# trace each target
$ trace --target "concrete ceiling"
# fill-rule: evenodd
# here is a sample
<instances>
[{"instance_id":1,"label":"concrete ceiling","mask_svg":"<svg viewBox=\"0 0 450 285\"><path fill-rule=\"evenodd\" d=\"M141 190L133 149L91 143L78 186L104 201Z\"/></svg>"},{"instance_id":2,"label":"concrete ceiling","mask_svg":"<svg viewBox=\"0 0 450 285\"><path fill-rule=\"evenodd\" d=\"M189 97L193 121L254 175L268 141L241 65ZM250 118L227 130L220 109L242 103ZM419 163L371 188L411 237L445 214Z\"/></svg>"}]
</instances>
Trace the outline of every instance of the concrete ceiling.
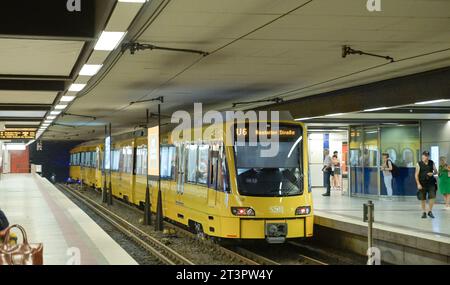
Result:
<instances>
[{"instance_id":1,"label":"concrete ceiling","mask_svg":"<svg viewBox=\"0 0 450 285\"><path fill-rule=\"evenodd\" d=\"M127 52L116 57L101 76L77 79L89 85L71 105L67 112L80 115L95 116L96 120L75 116L62 116L50 130L66 132L68 138L81 139L94 139L102 136L105 123L111 122L115 133L125 132L145 122L145 109L156 112L155 103L129 105L131 102L164 96L163 113L168 115L177 110L191 110L193 102L203 102L206 109L229 110L233 102L278 97L288 100L419 72L450 66L450 1L410 0L382 1L382 12L367 12L365 0L315 0L311 1L297 0L189 0L162 1L157 13L139 16L150 18L145 27L132 27L141 24L138 20L130 27L141 31L133 40L140 42L175 48L203 50L211 54L205 57L195 54L155 50L151 51L138 51L134 56ZM341 56L343 44L368 52L394 57L395 62L390 63L384 59L357 55ZM43 138L56 139L55 133L46 133ZM124 10L122 15L129 20L131 14ZM125 25L116 20L115 25Z\"/></svg>"},{"instance_id":2,"label":"concrete ceiling","mask_svg":"<svg viewBox=\"0 0 450 285\"><path fill-rule=\"evenodd\" d=\"M0 129L38 129L53 109L53 105L58 104L59 99L75 79L75 75L84 63L86 55L95 38L104 26L117 0L95 0L83 3L82 10L75 13L68 11L64 0L62 5L52 2L32 1L26 5L22 5L16 1L10 1L2 4L0 24Z\"/></svg>"}]
</instances>

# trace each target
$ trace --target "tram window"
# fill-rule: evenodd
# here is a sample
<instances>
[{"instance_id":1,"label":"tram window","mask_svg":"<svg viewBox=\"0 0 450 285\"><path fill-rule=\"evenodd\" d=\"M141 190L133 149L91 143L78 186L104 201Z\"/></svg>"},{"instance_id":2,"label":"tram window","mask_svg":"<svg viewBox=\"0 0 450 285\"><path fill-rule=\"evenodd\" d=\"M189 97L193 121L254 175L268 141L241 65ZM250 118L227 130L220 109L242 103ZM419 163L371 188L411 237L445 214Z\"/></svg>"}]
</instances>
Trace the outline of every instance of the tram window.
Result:
<instances>
[{"instance_id":1,"label":"tram window","mask_svg":"<svg viewBox=\"0 0 450 285\"><path fill-rule=\"evenodd\" d=\"M135 168L136 175L142 175L142 151L143 151L142 147L138 147L136 151L136 166L135 164L136 170Z\"/></svg>"},{"instance_id":2,"label":"tram window","mask_svg":"<svg viewBox=\"0 0 450 285\"><path fill-rule=\"evenodd\" d=\"M97 154L96 152L92 152L92 158L91 167L95 168L97 165Z\"/></svg>"},{"instance_id":3,"label":"tram window","mask_svg":"<svg viewBox=\"0 0 450 285\"><path fill-rule=\"evenodd\" d=\"M197 173L197 154L198 146L196 145L188 145L187 148L188 154L187 159L188 157L187 166L187 182L196 183Z\"/></svg>"},{"instance_id":4,"label":"tram window","mask_svg":"<svg viewBox=\"0 0 450 285\"><path fill-rule=\"evenodd\" d=\"M146 147L143 148L142 165L142 173L143 175L147 175L148 158L148 154L147 149Z\"/></svg>"},{"instance_id":5,"label":"tram window","mask_svg":"<svg viewBox=\"0 0 450 285\"><path fill-rule=\"evenodd\" d=\"M132 169L132 148L130 147L125 147L122 149L122 153L121 166L120 168L122 172L129 173L131 173Z\"/></svg>"},{"instance_id":6,"label":"tram window","mask_svg":"<svg viewBox=\"0 0 450 285\"><path fill-rule=\"evenodd\" d=\"M169 162L168 164L169 158L169 149L166 147L161 147L161 158L160 162L161 166L160 171L161 169L161 176L162 178L166 178L170 177Z\"/></svg>"},{"instance_id":7,"label":"tram window","mask_svg":"<svg viewBox=\"0 0 450 285\"><path fill-rule=\"evenodd\" d=\"M209 145L202 145L198 147L198 154L199 158L198 159L197 178L197 182L201 184L207 184L208 178L208 174L209 154Z\"/></svg>"},{"instance_id":8,"label":"tram window","mask_svg":"<svg viewBox=\"0 0 450 285\"><path fill-rule=\"evenodd\" d=\"M223 147L222 146L219 150L218 167L219 168L217 172L217 188L219 191L230 192L228 180L228 173L227 169L225 151Z\"/></svg>"},{"instance_id":9,"label":"tram window","mask_svg":"<svg viewBox=\"0 0 450 285\"><path fill-rule=\"evenodd\" d=\"M173 179L174 177L175 163L175 154L176 148L173 146L165 146L161 147L161 177L167 179Z\"/></svg>"},{"instance_id":10,"label":"tram window","mask_svg":"<svg viewBox=\"0 0 450 285\"><path fill-rule=\"evenodd\" d=\"M91 155L92 153L90 152L85 153L87 154L86 159L86 165L87 167L91 167L92 155Z\"/></svg>"},{"instance_id":11,"label":"tram window","mask_svg":"<svg viewBox=\"0 0 450 285\"><path fill-rule=\"evenodd\" d=\"M120 170L119 169L120 155L120 150L113 150L112 155L112 165L111 170L116 171Z\"/></svg>"},{"instance_id":12,"label":"tram window","mask_svg":"<svg viewBox=\"0 0 450 285\"><path fill-rule=\"evenodd\" d=\"M212 188L217 189L218 184L217 186L218 167L218 151L216 150L211 150L210 155L210 159L209 178L209 187Z\"/></svg>"}]
</instances>

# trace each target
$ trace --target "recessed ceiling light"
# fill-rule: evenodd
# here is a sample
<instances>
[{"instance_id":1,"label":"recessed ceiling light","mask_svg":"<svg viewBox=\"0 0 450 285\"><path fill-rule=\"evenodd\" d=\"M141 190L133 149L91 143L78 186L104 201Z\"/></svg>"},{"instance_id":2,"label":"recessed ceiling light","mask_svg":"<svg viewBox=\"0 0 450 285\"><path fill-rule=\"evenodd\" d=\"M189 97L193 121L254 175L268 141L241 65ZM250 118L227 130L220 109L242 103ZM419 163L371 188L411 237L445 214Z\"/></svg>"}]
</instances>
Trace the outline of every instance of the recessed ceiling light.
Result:
<instances>
[{"instance_id":1,"label":"recessed ceiling light","mask_svg":"<svg viewBox=\"0 0 450 285\"><path fill-rule=\"evenodd\" d=\"M386 107L380 107L376 108L368 109L364 110L364 112L371 112L385 110L389 108Z\"/></svg>"},{"instance_id":2,"label":"recessed ceiling light","mask_svg":"<svg viewBox=\"0 0 450 285\"><path fill-rule=\"evenodd\" d=\"M438 99L440 100L435 100L420 102L414 103L417 105L422 105L429 104L440 103L450 101L450 100L446 99Z\"/></svg>"},{"instance_id":3,"label":"recessed ceiling light","mask_svg":"<svg viewBox=\"0 0 450 285\"><path fill-rule=\"evenodd\" d=\"M46 120L43 122L47 124L48 122L48 124L54 122L51 120Z\"/></svg>"},{"instance_id":4,"label":"recessed ceiling light","mask_svg":"<svg viewBox=\"0 0 450 285\"><path fill-rule=\"evenodd\" d=\"M53 110L55 111L51 111L50 114L53 115L58 115L62 112L58 110Z\"/></svg>"},{"instance_id":5,"label":"recessed ceiling light","mask_svg":"<svg viewBox=\"0 0 450 285\"><path fill-rule=\"evenodd\" d=\"M61 104L60 105L56 105L55 108L56 109L60 110L64 109L69 105Z\"/></svg>"},{"instance_id":6,"label":"recessed ceiling light","mask_svg":"<svg viewBox=\"0 0 450 285\"><path fill-rule=\"evenodd\" d=\"M83 90L86 85L87 84L79 84L73 83L70 87L68 91L77 92Z\"/></svg>"},{"instance_id":7,"label":"recessed ceiling light","mask_svg":"<svg viewBox=\"0 0 450 285\"><path fill-rule=\"evenodd\" d=\"M94 48L96 50L107 51L111 51L115 49L121 41L126 33L124 32L111 32L103 31L101 35Z\"/></svg>"},{"instance_id":8,"label":"recessed ceiling light","mask_svg":"<svg viewBox=\"0 0 450 285\"><path fill-rule=\"evenodd\" d=\"M62 96L60 100L62 102L69 102L73 101L76 97L77 96Z\"/></svg>"},{"instance_id":9,"label":"recessed ceiling light","mask_svg":"<svg viewBox=\"0 0 450 285\"><path fill-rule=\"evenodd\" d=\"M47 116L47 119L52 120L53 120L57 117L55 116Z\"/></svg>"},{"instance_id":10,"label":"recessed ceiling light","mask_svg":"<svg viewBox=\"0 0 450 285\"><path fill-rule=\"evenodd\" d=\"M102 65L100 64L85 64L80 71L79 75L84 76L92 76L96 74L101 69Z\"/></svg>"}]
</instances>

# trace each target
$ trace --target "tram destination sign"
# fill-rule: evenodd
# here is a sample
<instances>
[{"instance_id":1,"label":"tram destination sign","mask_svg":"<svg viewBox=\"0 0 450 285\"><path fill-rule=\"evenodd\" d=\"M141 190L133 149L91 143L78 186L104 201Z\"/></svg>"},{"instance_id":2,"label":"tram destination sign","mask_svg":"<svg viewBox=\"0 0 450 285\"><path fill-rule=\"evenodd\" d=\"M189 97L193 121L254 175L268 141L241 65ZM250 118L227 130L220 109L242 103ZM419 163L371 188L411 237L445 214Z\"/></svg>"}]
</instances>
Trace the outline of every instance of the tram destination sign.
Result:
<instances>
[{"instance_id":1,"label":"tram destination sign","mask_svg":"<svg viewBox=\"0 0 450 285\"><path fill-rule=\"evenodd\" d=\"M1 1L0 8L0 35L12 35L20 37L41 37L46 38L50 37L61 38L93 38L95 35L95 3L98 1L88 0L76 0L28 1Z\"/></svg>"},{"instance_id":2,"label":"tram destination sign","mask_svg":"<svg viewBox=\"0 0 450 285\"><path fill-rule=\"evenodd\" d=\"M17 139L35 139L36 133L35 131L0 131L0 139L4 140Z\"/></svg>"}]
</instances>

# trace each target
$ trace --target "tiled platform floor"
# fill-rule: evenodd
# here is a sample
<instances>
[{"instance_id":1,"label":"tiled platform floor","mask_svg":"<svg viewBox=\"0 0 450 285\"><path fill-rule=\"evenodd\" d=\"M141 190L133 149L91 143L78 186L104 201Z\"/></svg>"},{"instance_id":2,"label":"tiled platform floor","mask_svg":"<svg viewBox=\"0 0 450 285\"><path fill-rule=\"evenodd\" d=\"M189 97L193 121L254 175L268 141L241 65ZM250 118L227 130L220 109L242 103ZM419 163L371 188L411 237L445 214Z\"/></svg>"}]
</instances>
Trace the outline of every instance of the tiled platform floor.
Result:
<instances>
[{"instance_id":1,"label":"tiled platform floor","mask_svg":"<svg viewBox=\"0 0 450 285\"><path fill-rule=\"evenodd\" d=\"M443 204L436 204L433 212L436 218L434 219L422 219L421 214L420 201L412 198L405 201L381 200L371 199L375 205L375 220L374 227L382 230L414 236L450 244L450 210L446 210ZM315 212L317 216L360 225L368 225L362 221L363 213L363 204L370 200L367 198L359 198L343 195L338 191L332 191L332 197L324 197L321 195L325 190L318 188L314 188L313 193Z\"/></svg>"},{"instance_id":2,"label":"tiled platform floor","mask_svg":"<svg viewBox=\"0 0 450 285\"><path fill-rule=\"evenodd\" d=\"M19 224L25 227L30 243L40 242L44 243L44 263L49 265L70 264L73 253L79 249L82 264L97 264L101 265L116 264L132 265L137 263L121 247L88 216L48 181L35 174L2 174L0 181L0 208L6 213L11 224Z\"/></svg>"}]
</instances>

